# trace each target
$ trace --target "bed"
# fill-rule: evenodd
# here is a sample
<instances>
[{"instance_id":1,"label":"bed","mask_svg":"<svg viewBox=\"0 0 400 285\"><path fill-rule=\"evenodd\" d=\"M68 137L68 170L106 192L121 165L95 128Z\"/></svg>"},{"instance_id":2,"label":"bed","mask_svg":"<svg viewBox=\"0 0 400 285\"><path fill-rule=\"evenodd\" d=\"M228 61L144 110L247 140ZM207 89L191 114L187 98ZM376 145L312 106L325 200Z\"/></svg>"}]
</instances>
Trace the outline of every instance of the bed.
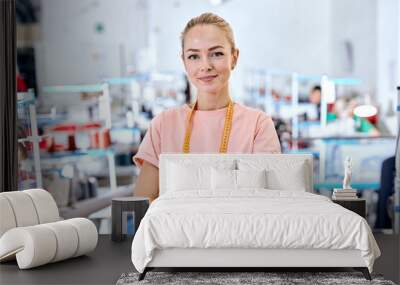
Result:
<instances>
[{"instance_id":1,"label":"bed","mask_svg":"<svg viewBox=\"0 0 400 285\"><path fill-rule=\"evenodd\" d=\"M132 261L135 267L140 273L139 280L143 279L148 271L155 268L214 267L235 268L244 272L245 268L296 267L350 267L362 271L366 279L371 279L370 275L375 259L379 257L380 251L365 219L358 215L332 202L329 198L313 193L313 163L311 155L263 154L163 154L160 157L160 196L151 205L137 230L132 245Z\"/></svg>"}]
</instances>

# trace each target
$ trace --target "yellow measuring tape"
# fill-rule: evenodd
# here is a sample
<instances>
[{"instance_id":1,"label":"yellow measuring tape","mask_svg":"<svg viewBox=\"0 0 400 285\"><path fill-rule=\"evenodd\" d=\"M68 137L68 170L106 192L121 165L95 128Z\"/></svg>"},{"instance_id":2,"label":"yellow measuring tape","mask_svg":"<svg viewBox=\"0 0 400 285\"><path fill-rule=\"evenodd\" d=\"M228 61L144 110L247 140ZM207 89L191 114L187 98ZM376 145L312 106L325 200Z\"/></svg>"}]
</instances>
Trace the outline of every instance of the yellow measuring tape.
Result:
<instances>
[{"instance_id":1,"label":"yellow measuring tape","mask_svg":"<svg viewBox=\"0 0 400 285\"><path fill-rule=\"evenodd\" d=\"M226 113L225 118L223 134L221 140L219 152L222 153L226 153L227 151L229 139L230 131L231 131L233 115L234 103L230 100ZM193 123L193 118L197 104L197 100L196 102L191 109L188 116L187 125L184 141L183 148L183 153L189 153L190 151L190 140L192 131Z\"/></svg>"}]
</instances>

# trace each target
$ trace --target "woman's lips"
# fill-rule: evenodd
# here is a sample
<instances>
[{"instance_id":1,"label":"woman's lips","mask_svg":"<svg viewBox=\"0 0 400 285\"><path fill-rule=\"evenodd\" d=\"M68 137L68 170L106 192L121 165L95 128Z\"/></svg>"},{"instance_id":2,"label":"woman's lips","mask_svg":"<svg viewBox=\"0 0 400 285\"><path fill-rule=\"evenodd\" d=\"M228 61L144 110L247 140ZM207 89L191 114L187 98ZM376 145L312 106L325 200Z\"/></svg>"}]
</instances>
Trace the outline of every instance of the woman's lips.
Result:
<instances>
[{"instance_id":1,"label":"woman's lips","mask_svg":"<svg viewBox=\"0 0 400 285\"><path fill-rule=\"evenodd\" d=\"M207 83L208 82L210 82L218 76L216 75L209 75L211 76L206 76L198 78L200 80Z\"/></svg>"}]
</instances>

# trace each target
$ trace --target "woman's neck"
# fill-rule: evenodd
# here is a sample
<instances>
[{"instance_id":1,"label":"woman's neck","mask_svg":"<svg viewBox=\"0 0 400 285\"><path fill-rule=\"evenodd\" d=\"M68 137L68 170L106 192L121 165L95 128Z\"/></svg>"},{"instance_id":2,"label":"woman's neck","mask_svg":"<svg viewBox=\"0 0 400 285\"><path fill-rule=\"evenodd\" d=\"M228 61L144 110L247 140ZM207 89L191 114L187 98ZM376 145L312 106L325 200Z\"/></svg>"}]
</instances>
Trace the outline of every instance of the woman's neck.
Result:
<instances>
[{"instance_id":1,"label":"woman's neck","mask_svg":"<svg viewBox=\"0 0 400 285\"><path fill-rule=\"evenodd\" d=\"M197 97L197 109L200 110L204 110L206 111L211 110L215 110L227 107L231 99L227 90L217 94L203 93L199 93Z\"/></svg>"}]
</instances>

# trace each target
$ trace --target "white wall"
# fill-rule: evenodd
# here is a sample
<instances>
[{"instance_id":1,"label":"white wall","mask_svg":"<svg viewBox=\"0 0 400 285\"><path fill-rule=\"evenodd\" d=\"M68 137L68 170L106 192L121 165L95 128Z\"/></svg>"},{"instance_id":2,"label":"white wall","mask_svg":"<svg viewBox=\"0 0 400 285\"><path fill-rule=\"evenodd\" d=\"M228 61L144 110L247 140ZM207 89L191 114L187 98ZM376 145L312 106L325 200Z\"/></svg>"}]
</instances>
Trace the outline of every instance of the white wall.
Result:
<instances>
[{"instance_id":1,"label":"white wall","mask_svg":"<svg viewBox=\"0 0 400 285\"><path fill-rule=\"evenodd\" d=\"M400 86L400 3L398 3L397 12L398 12L397 15L397 73L398 71L397 78L397 86Z\"/></svg>"},{"instance_id":2,"label":"white wall","mask_svg":"<svg viewBox=\"0 0 400 285\"><path fill-rule=\"evenodd\" d=\"M395 108L397 93L396 87L399 74L399 62L397 58L400 47L396 38L398 35L398 20L399 16L398 12L400 4L398 0L378 0L377 3L377 81L377 100L380 104L383 112L385 113L389 111L388 108L391 107L391 111L393 112Z\"/></svg>"},{"instance_id":3,"label":"white wall","mask_svg":"<svg viewBox=\"0 0 400 285\"><path fill-rule=\"evenodd\" d=\"M373 102L379 104L381 111L381 115L386 115L391 102L394 109L396 102L396 82L400 75L400 55L400 30L398 22L400 21L400 1L396 0L331 0L330 12L331 22L331 48L330 61L331 73L334 76L342 76L353 77L362 79L362 87L355 89L362 93L371 95ZM351 44L353 59L346 49L346 42Z\"/></svg>"},{"instance_id":4,"label":"white wall","mask_svg":"<svg viewBox=\"0 0 400 285\"><path fill-rule=\"evenodd\" d=\"M143 0L120 0L116 1L102 0L41 0L41 32L42 40L37 45L38 76L39 86L63 84L90 84L97 83L101 77L113 77L123 75L126 71L126 64L135 64L135 57L138 51L147 45L147 2ZM104 26L104 31L100 33L96 31L96 26L99 22Z\"/></svg>"},{"instance_id":5,"label":"white wall","mask_svg":"<svg viewBox=\"0 0 400 285\"><path fill-rule=\"evenodd\" d=\"M329 0L304 0L300 1L292 0L279 1L271 0L258 1L254 0L244 1L232 0L220 6L211 6L206 0L188 1L164 0L152 0L150 7L150 31L158 31L159 47L158 68L163 69L178 69L182 67L179 61L180 43L179 39L180 33L189 19L207 11L215 12L225 18L233 27L238 47L241 51L241 66L251 68L264 68L269 67L277 69L288 69L311 73L328 69L328 59L326 55L326 49L329 45L329 35L328 31L329 19ZM306 57L308 62L303 62Z\"/></svg>"},{"instance_id":6,"label":"white wall","mask_svg":"<svg viewBox=\"0 0 400 285\"><path fill-rule=\"evenodd\" d=\"M98 82L99 78L125 75L127 64L142 68L143 62L147 62L147 67L163 71L183 71L180 55L180 34L189 19L206 11L216 12L232 24L240 54L239 62L232 77L232 91L235 98L240 97L243 91L244 71L248 69L275 69L293 71L305 74L327 74L338 77L348 76L360 78L363 82L360 91L371 93L384 108L393 97L392 84L399 76L400 47L395 42L400 42L399 27L395 20L399 18L399 0L231 0L219 6L213 6L206 0L68 0L42 0L42 43L38 45L37 65L39 86L59 84L86 84ZM103 22L105 29L103 33L97 33L94 25L99 22ZM345 47L347 41L353 49L353 59L349 58L349 54ZM139 52L145 47L150 48L148 53ZM138 54L143 59L140 65L138 61Z\"/></svg>"},{"instance_id":7,"label":"white wall","mask_svg":"<svg viewBox=\"0 0 400 285\"><path fill-rule=\"evenodd\" d=\"M345 76L358 78L362 80L362 85L361 90L374 95L376 91L376 53L377 49L376 46L377 30L376 25L377 21L376 10L376 0L331 0L330 10L331 16L331 28L330 32L331 40L331 52L330 56L331 74L336 77L340 77ZM346 48L346 41L350 46L350 53Z\"/></svg>"},{"instance_id":8,"label":"white wall","mask_svg":"<svg viewBox=\"0 0 400 285\"><path fill-rule=\"evenodd\" d=\"M243 71L249 69L274 69L294 71L309 74L320 74L329 72L330 30L329 0L287 0L283 1L267 0L262 1L252 0L245 1L231 0L220 6L213 6L204 0L188 1L166 0L151 0L149 7L149 31L156 35L157 67L162 70L184 70L179 56L180 50L180 34L189 19L202 13L209 11L214 12L226 19L232 26L234 31L237 45L240 50L240 58L232 79L232 92L240 98L243 87L242 80Z\"/></svg>"}]
</instances>

